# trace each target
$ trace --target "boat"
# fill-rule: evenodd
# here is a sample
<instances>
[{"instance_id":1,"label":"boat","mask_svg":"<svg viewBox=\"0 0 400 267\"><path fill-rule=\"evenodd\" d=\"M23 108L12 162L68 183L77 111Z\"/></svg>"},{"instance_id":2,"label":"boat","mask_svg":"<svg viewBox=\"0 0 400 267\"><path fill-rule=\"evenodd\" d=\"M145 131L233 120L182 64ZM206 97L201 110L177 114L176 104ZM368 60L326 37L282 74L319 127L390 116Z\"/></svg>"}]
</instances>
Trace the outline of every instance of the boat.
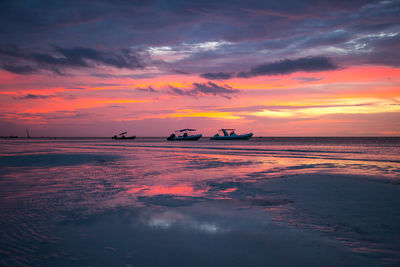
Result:
<instances>
[{"instance_id":1,"label":"boat","mask_svg":"<svg viewBox=\"0 0 400 267\"><path fill-rule=\"evenodd\" d=\"M117 135L115 135L111 138L116 140L119 139L131 139L131 140L136 138L136 136L126 136L127 132L122 132L124 133L120 133L117 137Z\"/></svg>"},{"instance_id":2,"label":"boat","mask_svg":"<svg viewBox=\"0 0 400 267\"><path fill-rule=\"evenodd\" d=\"M177 130L168 137L167 140L174 141L195 141L201 138L203 134L189 135L188 132L196 131L196 129L180 129L182 130ZM179 136L176 135L179 134ZM181 134L183 135L180 135Z\"/></svg>"},{"instance_id":3,"label":"boat","mask_svg":"<svg viewBox=\"0 0 400 267\"><path fill-rule=\"evenodd\" d=\"M219 132L220 130L223 134L224 135L215 134L212 138L211 136L211 140L246 140L250 139L253 135L253 133L238 135L235 133L235 129L220 129ZM229 135L228 132L228 131L230 131Z\"/></svg>"}]
</instances>

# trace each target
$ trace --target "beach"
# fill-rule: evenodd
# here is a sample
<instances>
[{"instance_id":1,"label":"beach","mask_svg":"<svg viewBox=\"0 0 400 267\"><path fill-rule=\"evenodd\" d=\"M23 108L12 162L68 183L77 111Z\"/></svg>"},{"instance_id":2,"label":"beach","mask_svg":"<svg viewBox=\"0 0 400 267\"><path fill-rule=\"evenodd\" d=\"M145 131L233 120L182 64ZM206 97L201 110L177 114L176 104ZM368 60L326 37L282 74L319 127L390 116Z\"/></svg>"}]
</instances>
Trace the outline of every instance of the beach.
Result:
<instances>
[{"instance_id":1,"label":"beach","mask_svg":"<svg viewBox=\"0 0 400 267\"><path fill-rule=\"evenodd\" d=\"M212 141L205 138L195 142L169 142L162 138L138 138L134 140L116 140L96 138L76 138L0 140L0 265L5 266L292 266L398 266L400 261L400 138L254 138L248 141Z\"/></svg>"}]
</instances>

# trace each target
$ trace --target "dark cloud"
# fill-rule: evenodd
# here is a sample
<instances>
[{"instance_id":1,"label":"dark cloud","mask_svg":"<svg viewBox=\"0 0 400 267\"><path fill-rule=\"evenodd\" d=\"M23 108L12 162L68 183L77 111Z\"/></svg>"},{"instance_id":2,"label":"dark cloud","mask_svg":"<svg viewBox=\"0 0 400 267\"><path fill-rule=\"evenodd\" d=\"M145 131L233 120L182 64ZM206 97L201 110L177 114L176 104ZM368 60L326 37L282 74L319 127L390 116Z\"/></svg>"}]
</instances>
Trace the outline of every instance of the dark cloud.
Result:
<instances>
[{"instance_id":1,"label":"dark cloud","mask_svg":"<svg viewBox=\"0 0 400 267\"><path fill-rule=\"evenodd\" d=\"M66 89L77 90L86 90L86 88L84 87L69 87Z\"/></svg>"},{"instance_id":2,"label":"dark cloud","mask_svg":"<svg viewBox=\"0 0 400 267\"><path fill-rule=\"evenodd\" d=\"M200 75L201 77L211 79L218 79L220 80L234 78L232 77L248 78L256 76L266 75L270 75L289 74L300 71L313 72L320 71L335 70L339 67L328 58L324 57L304 57L306 58L293 59L295 60L287 59L276 62L258 65L254 67L249 71L242 71L238 73L226 73L222 72L212 73L205 73Z\"/></svg>"},{"instance_id":3,"label":"dark cloud","mask_svg":"<svg viewBox=\"0 0 400 267\"><path fill-rule=\"evenodd\" d=\"M277 62L282 59L321 55L331 58L341 66L360 64L380 64L398 67L400 61L394 45L381 50L379 40L365 39L357 39L361 34L398 33L400 11L398 7L399 1L362 0L346 1L283 0L278 2L253 0L245 1L215 1L211 0L197 1L164 0L146 1L114 1L105 0L89 1L67 0L51 1L5 0L0 2L0 32L2 36L0 43L0 65L14 66L15 71L21 74L28 74L36 69L50 71L59 75L65 74L68 68L89 68L98 65L112 66L118 68L134 69L148 66L148 62L141 57L151 47L162 47L175 48L180 57L176 62L151 61L151 65L170 73L159 72L130 75L131 79L148 78L173 73L187 74L196 73L209 80L220 80L232 78L234 73L242 71L241 76L273 75L274 71L280 65L270 66L264 62L267 57L269 62ZM200 50L198 45L212 41L225 41L226 45ZM289 73L298 69L294 66L282 67L277 73ZM3 46L6 42L15 44L23 50L10 46L4 51ZM17 66L30 66L32 70L17 70ZM385 39L397 41L395 36L385 37L381 36L376 39ZM364 45L369 48L367 52L358 48ZM9 58L19 58L17 63ZM296 62L281 62L281 65L287 64ZM126 50L127 47L139 50ZM190 44L183 48L182 44Z\"/></svg>"},{"instance_id":4,"label":"dark cloud","mask_svg":"<svg viewBox=\"0 0 400 267\"><path fill-rule=\"evenodd\" d=\"M289 74L294 72L303 71L309 72L320 71L335 70L339 67L333 63L330 59L323 57L309 57L307 58L301 58L293 60L288 59L277 62L264 64L253 67L250 71L246 72L241 72L236 75L239 77L244 78L248 78L256 76L266 75L270 75Z\"/></svg>"},{"instance_id":5,"label":"dark cloud","mask_svg":"<svg viewBox=\"0 0 400 267\"><path fill-rule=\"evenodd\" d=\"M71 119L75 119L86 118L93 114L89 113L79 112L78 111L70 112L72 111L67 112L63 111L64 112L60 112L48 113L43 115L43 118L48 120L52 120Z\"/></svg>"},{"instance_id":6,"label":"dark cloud","mask_svg":"<svg viewBox=\"0 0 400 267\"><path fill-rule=\"evenodd\" d=\"M153 86L149 86L146 88L137 88L135 89L143 92L155 93L157 93L159 92L152 87Z\"/></svg>"},{"instance_id":7,"label":"dark cloud","mask_svg":"<svg viewBox=\"0 0 400 267\"><path fill-rule=\"evenodd\" d=\"M128 49L122 49L118 51L102 51L91 48L79 47L69 48L65 48L54 46L54 52L50 53L40 53L23 51L14 46L0 46L0 55L6 56L10 62L10 58L24 62L28 61L36 66L2 64L2 68L8 71L20 74L30 74L42 70L50 70L57 74L62 75L65 68L83 67L90 68L100 65L110 66L118 68L135 69L142 68L144 67L138 54Z\"/></svg>"},{"instance_id":8,"label":"dark cloud","mask_svg":"<svg viewBox=\"0 0 400 267\"><path fill-rule=\"evenodd\" d=\"M1 46L0 44L0 54L8 56L17 57L24 57L24 55L22 51L15 45L6 44L2 44Z\"/></svg>"},{"instance_id":9,"label":"dark cloud","mask_svg":"<svg viewBox=\"0 0 400 267\"><path fill-rule=\"evenodd\" d=\"M184 90L171 86L169 86L169 93L174 95L187 96L221 96L230 99L232 95L238 94L241 90L235 89L227 85L220 86L212 82L207 82L209 83L193 83L193 88L188 90Z\"/></svg>"},{"instance_id":10,"label":"dark cloud","mask_svg":"<svg viewBox=\"0 0 400 267\"><path fill-rule=\"evenodd\" d=\"M170 85L169 86L169 93L173 95L186 96L184 95L194 96L191 94L191 90L184 91L184 90L174 87Z\"/></svg>"},{"instance_id":11,"label":"dark cloud","mask_svg":"<svg viewBox=\"0 0 400 267\"><path fill-rule=\"evenodd\" d=\"M130 74L118 74L98 73L91 73L90 76L97 77L105 79L149 79L156 77L158 77L161 75L166 74L170 74L168 73L161 73L159 72L153 73L149 72L151 73Z\"/></svg>"},{"instance_id":12,"label":"dark cloud","mask_svg":"<svg viewBox=\"0 0 400 267\"><path fill-rule=\"evenodd\" d=\"M40 95L29 94L22 96L18 97L14 97L13 99L18 100L23 100L30 99L28 100L35 99L46 99L56 97L53 95Z\"/></svg>"},{"instance_id":13,"label":"dark cloud","mask_svg":"<svg viewBox=\"0 0 400 267\"><path fill-rule=\"evenodd\" d=\"M299 78L294 78L294 80L296 80L300 81L304 83L318 81L322 80L324 78L308 77L297 77Z\"/></svg>"},{"instance_id":14,"label":"dark cloud","mask_svg":"<svg viewBox=\"0 0 400 267\"><path fill-rule=\"evenodd\" d=\"M224 1L168 1L164 0L154 1L119 1L115 2L107 0L89 1L68 0L52 1L36 1L22 0L17 2L10 0L1 1L0 22L3 27L2 31L5 35L5 39L20 43L23 35L32 40L35 35L35 43L45 44L52 42L72 47L78 41L70 36L83 37L78 39L82 46L90 46L95 43L101 43L109 47L119 47L123 44L145 44L149 45L170 44L178 40L192 42L220 39L238 41L277 37L287 37L299 32L299 27L318 28L324 27L326 23L310 24L312 19L322 21L337 20L356 15L364 9L366 5L379 1L303 1L285 0L278 3L271 1L229 1L229 5ZM382 13L391 19L393 15L387 11L387 6L377 5L375 13L380 9L386 10Z\"/></svg>"},{"instance_id":15,"label":"dark cloud","mask_svg":"<svg viewBox=\"0 0 400 267\"><path fill-rule=\"evenodd\" d=\"M206 79L217 80L221 80L228 79L232 78L233 74L234 73L218 72L216 73L206 73L199 75L202 77Z\"/></svg>"},{"instance_id":16,"label":"dark cloud","mask_svg":"<svg viewBox=\"0 0 400 267\"><path fill-rule=\"evenodd\" d=\"M117 52L108 52L96 50L95 49L82 47L68 48L55 47L55 50L60 54L64 56L64 58L55 58L48 55L44 55L51 61L48 63L59 63L67 65L88 67L90 63L87 60L93 61L99 64L111 66L119 68L124 68L131 69L142 68L143 66L139 59L137 55L131 52L127 49L122 49Z\"/></svg>"},{"instance_id":17,"label":"dark cloud","mask_svg":"<svg viewBox=\"0 0 400 267\"><path fill-rule=\"evenodd\" d=\"M111 83L99 82L101 83L97 83L93 84L93 86L104 87L118 86L122 85L118 83Z\"/></svg>"},{"instance_id":18,"label":"dark cloud","mask_svg":"<svg viewBox=\"0 0 400 267\"><path fill-rule=\"evenodd\" d=\"M174 70L175 73L185 75L189 75L190 73L184 71L178 70Z\"/></svg>"},{"instance_id":19,"label":"dark cloud","mask_svg":"<svg viewBox=\"0 0 400 267\"><path fill-rule=\"evenodd\" d=\"M196 95L212 95L216 96L219 95L223 96L227 98L230 98L229 94L230 95L236 94L240 92L240 90L236 89L234 89L231 87L227 85L221 86L219 86L212 82L207 82L209 83L193 83L194 88L191 91Z\"/></svg>"},{"instance_id":20,"label":"dark cloud","mask_svg":"<svg viewBox=\"0 0 400 267\"><path fill-rule=\"evenodd\" d=\"M38 70L35 68L31 66L25 65L12 65L4 64L2 67L3 69L13 73L20 74L32 74L37 72Z\"/></svg>"}]
</instances>

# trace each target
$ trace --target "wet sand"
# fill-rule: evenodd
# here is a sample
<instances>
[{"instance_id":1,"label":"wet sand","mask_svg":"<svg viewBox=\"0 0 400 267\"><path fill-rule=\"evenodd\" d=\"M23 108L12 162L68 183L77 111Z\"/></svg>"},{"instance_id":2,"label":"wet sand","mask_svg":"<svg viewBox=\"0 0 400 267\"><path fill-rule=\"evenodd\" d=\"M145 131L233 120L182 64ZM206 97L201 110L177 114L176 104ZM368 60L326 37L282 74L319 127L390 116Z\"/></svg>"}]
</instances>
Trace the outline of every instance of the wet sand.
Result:
<instances>
[{"instance_id":1,"label":"wet sand","mask_svg":"<svg viewBox=\"0 0 400 267\"><path fill-rule=\"evenodd\" d=\"M257 156L247 147L236 147L237 153L219 146L201 151L181 146L166 149L150 147L143 143L127 145L103 142L83 143L32 144L23 148L20 143L8 144L0 158L0 227L0 265L81 266L383 266L398 266L400 262L400 186L396 174L400 166L393 157L363 155L366 159L349 160L351 153L346 150L342 159L326 159L328 152L330 158L337 155L328 151L317 153L315 148L300 154L298 146L294 152L265 153ZM349 168L340 170L346 163Z\"/></svg>"}]
</instances>

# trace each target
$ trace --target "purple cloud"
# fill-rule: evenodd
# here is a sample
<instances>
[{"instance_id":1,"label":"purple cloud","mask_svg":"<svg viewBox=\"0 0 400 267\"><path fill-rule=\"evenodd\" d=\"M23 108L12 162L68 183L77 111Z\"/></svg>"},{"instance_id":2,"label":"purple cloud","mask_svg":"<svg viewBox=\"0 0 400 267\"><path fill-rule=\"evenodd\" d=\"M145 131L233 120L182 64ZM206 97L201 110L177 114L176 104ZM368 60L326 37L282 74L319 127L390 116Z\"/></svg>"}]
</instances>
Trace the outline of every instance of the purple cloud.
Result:
<instances>
[{"instance_id":1,"label":"purple cloud","mask_svg":"<svg viewBox=\"0 0 400 267\"><path fill-rule=\"evenodd\" d=\"M271 75L288 74L300 71L312 72L316 71L320 71L335 70L339 67L333 63L330 59L323 57L309 57L307 58L301 58L293 60L287 59L280 61L272 63L263 64L253 67L250 71L246 72L241 72L237 74L237 77L244 78L248 78L256 76L267 75Z\"/></svg>"},{"instance_id":2,"label":"purple cloud","mask_svg":"<svg viewBox=\"0 0 400 267\"><path fill-rule=\"evenodd\" d=\"M246 77L279 73L289 73L298 69L305 71L315 71L294 66L297 62L285 62L285 58L302 58L320 55L331 58L341 66L365 64L379 64L399 67L398 38L398 1L310 1L284 0L278 3L271 1L233 1L228 4L223 1L137 1L133 4L128 1L111 2L106 0L93 1L61 0L48 5L47 1L5 0L0 5L0 20L2 39L0 46L0 65L4 70L21 74L28 74L43 70L61 74L69 68L91 68L102 65L133 70L149 66L164 70L152 76L174 73L184 74L195 73L209 80L222 80L234 77L234 72ZM146 52L155 47L171 48L177 55L177 62L148 60ZM221 41L227 45L204 49L186 49L192 47L203 47L206 42ZM271 63L265 64L266 56Z\"/></svg>"},{"instance_id":3,"label":"purple cloud","mask_svg":"<svg viewBox=\"0 0 400 267\"><path fill-rule=\"evenodd\" d=\"M46 99L56 97L53 95L40 95L29 94L22 96L18 97L14 97L13 99L18 100L35 99Z\"/></svg>"},{"instance_id":4,"label":"purple cloud","mask_svg":"<svg viewBox=\"0 0 400 267\"><path fill-rule=\"evenodd\" d=\"M218 72L216 73L206 73L199 75L202 77L206 79L215 80L223 80L232 78L233 74L234 73Z\"/></svg>"},{"instance_id":5,"label":"purple cloud","mask_svg":"<svg viewBox=\"0 0 400 267\"><path fill-rule=\"evenodd\" d=\"M42 70L50 70L57 74L62 75L65 68L72 68L79 67L92 68L98 65L112 66L118 68L134 69L143 68L144 66L139 55L136 53L128 49L122 49L118 51L103 51L91 48L79 47L65 48L54 46L55 53L40 53L24 51L14 46L0 46L0 55L7 57L8 61L24 62L28 61L35 66L3 64L2 68L13 73L24 74L30 74Z\"/></svg>"},{"instance_id":6,"label":"purple cloud","mask_svg":"<svg viewBox=\"0 0 400 267\"><path fill-rule=\"evenodd\" d=\"M230 99L232 95L234 95L240 92L240 90L236 89L233 88L227 85L220 86L212 82L207 82L209 83L193 83L193 88L189 90L184 90L171 86L169 86L169 93L174 95L187 96L221 96Z\"/></svg>"},{"instance_id":7,"label":"purple cloud","mask_svg":"<svg viewBox=\"0 0 400 267\"><path fill-rule=\"evenodd\" d=\"M31 67L33 66L23 65L12 65L4 64L2 67L3 69L12 73L19 74L32 74L38 72L37 68Z\"/></svg>"},{"instance_id":8,"label":"purple cloud","mask_svg":"<svg viewBox=\"0 0 400 267\"><path fill-rule=\"evenodd\" d=\"M137 88L135 89L143 92L155 93L159 92L152 87L153 86L149 86L146 88Z\"/></svg>"},{"instance_id":9,"label":"purple cloud","mask_svg":"<svg viewBox=\"0 0 400 267\"><path fill-rule=\"evenodd\" d=\"M304 58L295 59L293 60L287 59L271 63L261 64L251 68L249 71L242 71L236 74L232 73L225 73L221 72L213 73L206 73L199 75L204 78L221 80L225 79L229 79L234 77L245 78L249 78L257 76L266 75L270 75L289 74L300 71L312 72L319 71L335 70L339 67L328 58L324 57L306 57Z\"/></svg>"}]
</instances>

